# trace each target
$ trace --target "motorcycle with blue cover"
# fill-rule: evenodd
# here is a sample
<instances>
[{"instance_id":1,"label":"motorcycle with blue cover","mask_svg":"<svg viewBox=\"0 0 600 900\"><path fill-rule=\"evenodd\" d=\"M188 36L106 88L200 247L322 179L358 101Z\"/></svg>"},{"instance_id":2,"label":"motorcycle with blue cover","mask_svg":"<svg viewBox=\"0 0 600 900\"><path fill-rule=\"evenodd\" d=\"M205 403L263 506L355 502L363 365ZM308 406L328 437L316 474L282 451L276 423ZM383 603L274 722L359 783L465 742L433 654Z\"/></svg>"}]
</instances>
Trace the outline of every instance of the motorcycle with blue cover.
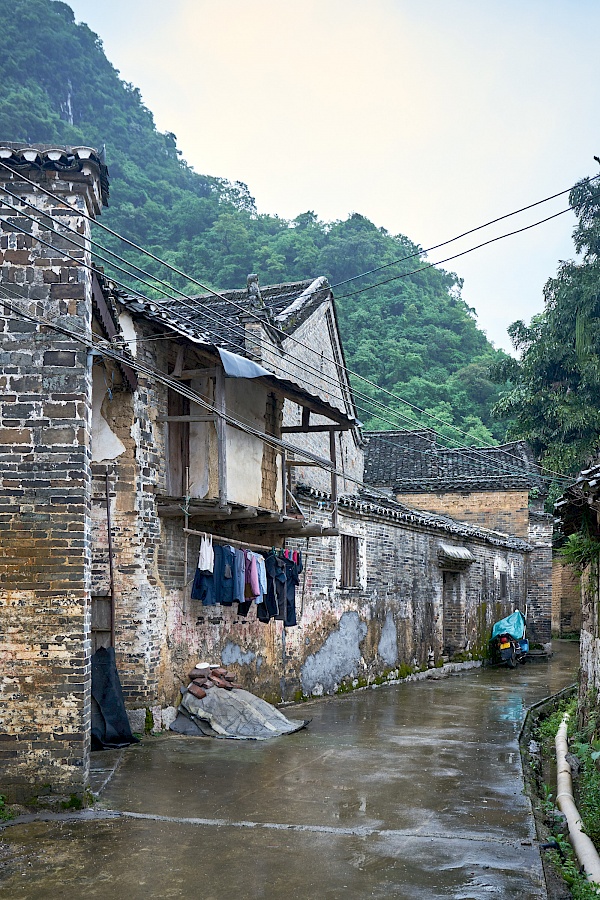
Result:
<instances>
[{"instance_id":1,"label":"motorcycle with blue cover","mask_svg":"<svg viewBox=\"0 0 600 900\"><path fill-rule=\"evenodd\" d=\"M490 657L495 664L505 665L514 669L520 663L525 663L529 649L529 643L526 637L526 619L518 609L511 614L493 625L490 643Z\"/></svg>"}]
</instances>

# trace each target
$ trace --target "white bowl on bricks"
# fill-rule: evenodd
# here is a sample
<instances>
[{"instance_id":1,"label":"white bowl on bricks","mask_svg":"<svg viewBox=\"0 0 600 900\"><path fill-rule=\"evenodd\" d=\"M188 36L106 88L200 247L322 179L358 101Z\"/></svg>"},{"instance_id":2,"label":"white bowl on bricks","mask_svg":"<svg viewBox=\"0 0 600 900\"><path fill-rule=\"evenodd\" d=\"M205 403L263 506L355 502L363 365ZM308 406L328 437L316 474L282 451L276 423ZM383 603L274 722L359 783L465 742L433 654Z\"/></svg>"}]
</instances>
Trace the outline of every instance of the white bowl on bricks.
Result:
<instances>
[{"instance_id":1,"label":"white bowl on bricks","mask_svg":"<svg viewBox=\"0 0 600 900\"><path fill-rule=\"evenodd\" d=\"M66 156L65 151L59 148L53 148L44 152L44 155L49 159L54 162L58 161Z\"/></svg>"},{"instance_id":2,"label":"white bowl on bricks","mask_svg":"<svg viewBox=\"0 0 600 900\"><path fill-rule=\"evenodd\" d=\"M26 148L21 150L21 154L25 159L26 161L31 162L36 162L39 158L39 151L33 148Z\"/></svg>"},{"instance_id":3,"label":"white bowl on bricks","mask_svg":"<svg viewBox=\"0 0 600 900\"><path fill-rule=\"evenodd\" d=\"M84 146L71 148L73 153L80 159L89 159L94 153L95 155L95 150L92 148Z\"/></svg>"}]
</instances>

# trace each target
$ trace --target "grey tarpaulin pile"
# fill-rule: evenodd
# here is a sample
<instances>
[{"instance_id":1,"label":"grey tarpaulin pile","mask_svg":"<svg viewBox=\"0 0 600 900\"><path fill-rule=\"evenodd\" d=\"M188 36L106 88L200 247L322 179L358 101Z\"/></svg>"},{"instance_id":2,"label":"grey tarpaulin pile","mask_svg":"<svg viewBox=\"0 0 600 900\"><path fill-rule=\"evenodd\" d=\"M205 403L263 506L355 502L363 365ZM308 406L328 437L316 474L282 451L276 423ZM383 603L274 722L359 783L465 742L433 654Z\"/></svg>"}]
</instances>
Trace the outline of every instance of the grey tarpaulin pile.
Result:
<instances>
[{"instance_id":1,"label":"grey tarpaulin pile","mask_svg":"<svg viewBox=\"0 0 600 900\"><path fill-rule=\"evenodd\" d=\"M272 705L249 692L242 689L227 690L214 686L201 700L188 691L183 695L176 720L170 726L171 730L181 734L192 735L199 735L242 740L263 740L299 731L309 723L304 720L291 721Z\"/></svg>"}]
</instances>

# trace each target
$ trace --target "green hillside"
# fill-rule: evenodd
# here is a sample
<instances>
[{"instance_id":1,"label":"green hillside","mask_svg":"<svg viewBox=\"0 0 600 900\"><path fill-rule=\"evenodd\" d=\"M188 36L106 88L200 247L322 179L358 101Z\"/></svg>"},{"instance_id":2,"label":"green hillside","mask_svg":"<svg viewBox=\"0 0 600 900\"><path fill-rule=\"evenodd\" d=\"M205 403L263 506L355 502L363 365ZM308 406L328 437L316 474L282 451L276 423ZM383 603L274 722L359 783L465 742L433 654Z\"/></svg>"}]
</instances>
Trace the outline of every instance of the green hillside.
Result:
<instances>
[{"instance_id":1,"label":"green hillside","mask_svg":"<svg viewBox=\"0 0 600 900\"><path fill-rule=\"evenodd\" d=\"M309 211L290 222L273 215L259 215L246 185L195 173L181 157L173 133L159 134L137 88L123 82L104 54L101 41L86 25L76 25L70 6L56 0L14 0L7 6L0 35L0 140L105 145L111 180L111 207L102 216L107 225L213 287L223 289L243 287L248 272L259 272L262 284L326 275L332 285L420 249L406 237L390 234L356 213L344 221L325 223ZM441 269L431 269L354 296L347 295L378 280L374 275L335 289L349 368L468 432L467 443L503 437L505 426L492 421L490 411L501 389L488 378L488 366L500 357L477 327L474 314L460 298L460 280ZM361 391L389 404L387 425L361 409L361 416L371 428L404 427L394 412L408 413L407 407L359 381L354 384ZM384 270L381 279L413 270L424 260L416 258ZM165 270L145 258L142 266L166 279ZM135 257L104 235L102 241L131 259ZM177 286L196 293L197 287L182 282Z\"/></svg>"}]
</instances>

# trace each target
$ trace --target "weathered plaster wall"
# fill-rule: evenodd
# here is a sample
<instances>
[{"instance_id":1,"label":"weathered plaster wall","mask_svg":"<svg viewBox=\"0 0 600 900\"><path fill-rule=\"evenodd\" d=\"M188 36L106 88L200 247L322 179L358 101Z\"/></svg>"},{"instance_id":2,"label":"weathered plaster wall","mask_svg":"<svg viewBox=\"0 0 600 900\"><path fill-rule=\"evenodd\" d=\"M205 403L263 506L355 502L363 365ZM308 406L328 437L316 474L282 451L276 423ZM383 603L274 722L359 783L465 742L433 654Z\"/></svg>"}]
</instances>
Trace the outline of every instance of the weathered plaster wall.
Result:
<instances>
[{"instance_id":1,"label":"weathered plaster wall","mask_svg":"<svg viewBox=\"0 0 600 900\"><path fill-rule=\"evenodd\" d=\"M484 491L408 493L395 495L397 500L414 508L448 515L460 521L468 522L483 527L509 534L528 540L528 531L529 515L527 490L519 491Z\"/></svg>"},{"instance_id":2,"label":"weathered plaster wall","mask_svg":"<svg viewBox=\"0 0 600 900\"><path fill-rule=\"evenodd\" d=\"M297 593L298 627L284 631L279 621L263 625L256 620L254 609L247 620L238 618L235 607L204 607L189 596L199 541L192 537L189 542L187 583L185 587L184 550L180 523L170 518L162 521L157 573L163 588L166 630L158 690L153 700L151 685L144 695L146 705L176 703L180 685L186 682L187 673L198 660L225 663L250 688L273 700L304 694L331 692L357 678L371 679L398 665L426 665L430 649L438 660L443 654L443 573L438 564L438 545L449 538L433 530L403 527L383 518L341 512L341 530L359 537L359 575L357 588L340 588L340 539L330 537L310 539L304 581ZM524 602L527 581L526 554L471 541L467 542L476 560L467 572L461 574L464 603L464 653L481 653L493 621ZM305 498L312 518L324 521L332 512ZM499 571L507 571L509 597L501 603ZM306 552L305 540L298 544Z\"/></svg>"},{"instance_id":3,"label":"weathered plaster wall","mask_svg":"<svg viewBox=\"0 0 600 900\"><path fill-rule=\"evenodd\" d=\"M285 352L298 361L286 360L284 365L290 378L347 414L355 415L347 385L347 377L343 368L343 357L336 330L331 300L321 304L294 332L293 337L283 341ZM338 478L338 493L355 494L359 488L356 482L362 480L364 472L364 455L358 434L355 430L336 433L336 460L338 469L348 477ZM312 433L291 435L295 445L326 459L330 457L329 434ZM330 478L327 472L313 467L302 466L293 468L294 481L304 483L321 490L329 490ZM284 408L284 425L297 425L301 424L301 411L297 405L286 400ZM311 424L328 424L328 420L311 414Z\"/></svg>"},{"instance_id":4,"label":"weathered plaster wall","mask_svg":"<svg viewBox=\"0 0 600 900\"><path fill-rule=\"evenodd\" d=\"M103 412L103 406L110 393L109 387L106 379L107 371L103 365L95 365L92 370L92 458L94 462L113 459L125 452L125 446L109 425L106 417Z\"/></svg>"},{"instance_id":5,"label":"weathered plaster wall","mask_svg":"<svg viewBox=\"0 0 600 900\"><path fill-rule=\"evenodd\" d=\"M0 621L0 792L12 799L27 798L46 785L59 792L81 792L86 785L89 763L90 689L90 495L91 367L85 347L69 338L10 313L0 302ZM0 226L0 281L21 299L15 301L35 315L43 315L58 325L90 329L91 297L89 275L70 260L37 242L37 238L60 243L47 228L18 215ZM27 173L40 178L78 209L91 209L88 194L91 181L78 174L68 183L50 174ZM78 214L55 208L56 203L36 193L35 202L88 237L90 227ZM21 182L15 190L31 199L32 187ZM89 253L71 250L71 254L89 262Z\"/></svg>"},{"instance_id":6,"label":"weathered plaster wall","mask_svg":"<svg viewBox=\"0 0 600 900\"><path fill-rule=\"evenodd\" d=\"M101 595L109 592L109 576L105 477L108 470L113 548L115 603L115 651L126 703L132 707L156 704L161 676L165 669L167 655L166 638L167 607L164 589L158 574L158 559L161 529L156 500L157 492L165 492L164 427L156 418L167 413L166 389L141 376L137 390L132 394L124 390L116 390L103 402L103 413L108 427L125 449L117 458L98 461L94 464L93 540L93 563L92 594ZM167 369L167 348L140 343L137 354L145 361Z\"/></svg>"}]
</instances>

